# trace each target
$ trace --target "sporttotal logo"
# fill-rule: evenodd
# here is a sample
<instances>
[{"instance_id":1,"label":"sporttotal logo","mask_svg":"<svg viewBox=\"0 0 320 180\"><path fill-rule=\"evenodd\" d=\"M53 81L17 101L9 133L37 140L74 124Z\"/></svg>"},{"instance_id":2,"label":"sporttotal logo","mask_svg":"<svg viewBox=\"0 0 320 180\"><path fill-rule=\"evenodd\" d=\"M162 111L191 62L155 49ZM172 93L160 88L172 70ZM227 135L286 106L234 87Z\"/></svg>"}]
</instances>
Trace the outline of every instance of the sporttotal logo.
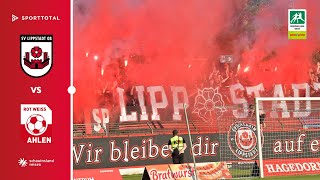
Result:
<instances>
[{"instance_id":1,"label":"sporttotal logo","mask_svg":"<svg viewBox=\"0 0 320 180\"><path fill-rule=\"evenodd\" d=\"M239 121L241 122L237 122L230 126L230 128L228 134L228 144L230 149L233 153L237 157L242 160L250 160L254 159L258 155L257 142L257 135L256 137L257 131L255 125L248 123L243 122ZM262 140L262 145L264 140L262 133L261 134Z\"/></svg>"},{"instance_id":2,"label":"sporttotal logo","mask_svg":"<svg viewBox=\"0 0 320 180\"><path fill-rule=\"evenodd\" d=\"M306 9L289 9L288 12L288 39L306 39L307 37L307 13Z\"/></svg>"},{"instance_id":3,"label":"sporttotal logo","mask_svg":"<svg viewBox=\"0 0 320 180\"><path fill-rule=\"evenodd\" d=\"M22 70L28 75L36 78L41 77L45 75L51 70L53 63L53 36L51 35L21 35L20 37L21 49L20 62Z\"/></svg>"},{"instance_id":4,"label":"sporttotal logo","mask_svg":"<svg viewBox=\"0 0 320 180\"><path fill-rule=\"evenodd\" d=\"M56 15L24 15L20 16L22 21L60 21L60 17ZM12 22L13 22L19 19L19 17L13 14L12 14L11 18Z\"/></svg>"},{"instance_id":5,"label":"sporttotal logo","mask_svg":"<svg viewBox=\"0 0 320 180\"><path fill-rule=\"evenodd\" d=\"M27 141L27 143L51 143L51 133L52 132L48 132L48 128L51 131L52 119L52 112L50 108L45 104L21 104L21 124L25 130L28 134Z\"/></svg>"},{"instance_id":6,"label":"sporttotal logo","mask_svg":"<svg viewBox=\"0 0 320 180\"><path fill-rule=\"evenodd\" d=\"M19 19L18 17L13 14L12 15L12 22L13 22Z\"/></svg>"}]
</instances>

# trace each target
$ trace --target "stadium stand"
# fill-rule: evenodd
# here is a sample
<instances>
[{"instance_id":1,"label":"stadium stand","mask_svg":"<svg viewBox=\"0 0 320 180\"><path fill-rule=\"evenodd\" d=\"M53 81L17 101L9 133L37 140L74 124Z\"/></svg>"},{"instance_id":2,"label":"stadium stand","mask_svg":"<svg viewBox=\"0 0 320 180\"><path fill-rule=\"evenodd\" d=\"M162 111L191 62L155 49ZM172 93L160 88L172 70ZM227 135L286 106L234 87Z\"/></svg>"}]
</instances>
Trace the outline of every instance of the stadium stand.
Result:
<instances>
[{"instance_id":1,"label":"stadium stand","mask_svg":"<svg viewBox=\"0 0 320 180\"><path fill-rule=\"evenodd\" d=\"M102 128L98 133L93 130L94 125L99 125L94 123L88 124L73 124L73 136L76 137L100 136L116 136L123 135L128 136L132 135L155 134L171 134L173 129L177 129L182 133L187 133L187 127L185 121L142 121L138 122L133 122L111 123L107 124L108 133L105 133ZM209 126L201 120L189 120L190 132L198 133L213 132L213 126ZM91 133L87 133L86 130L89 129L93 132Z\"/></svg>"}]
</instances>

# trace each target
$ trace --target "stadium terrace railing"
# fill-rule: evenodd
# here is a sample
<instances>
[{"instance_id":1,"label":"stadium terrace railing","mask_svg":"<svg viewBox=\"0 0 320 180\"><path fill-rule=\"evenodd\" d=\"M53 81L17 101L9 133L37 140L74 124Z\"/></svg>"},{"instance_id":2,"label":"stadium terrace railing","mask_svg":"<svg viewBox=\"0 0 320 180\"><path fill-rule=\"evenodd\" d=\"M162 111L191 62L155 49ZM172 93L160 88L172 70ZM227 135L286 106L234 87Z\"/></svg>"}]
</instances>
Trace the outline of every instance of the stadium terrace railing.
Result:
<instances>
[{"instance_id":1,"label":"stadium terrace railing","mask_svg":"<svg viewBox=\"0 0 320 180\"><path fill-rule=\"evenodd\" d=\"M183 135L188 133L186 122L185 120L180 121L170 120L162 120L160 121L152 120L146 121L124 122L116 122L104 124L95 123L81 124L73 124L73 137L100 137L127 136L148 135L152 134L156 135L161 134L171 134L173 129L178 129ZM272 132L277 132L295 130L319 130L320 125L320 121L319 117L320 113L320 103L312 103L312 109L308 110L311 114L307 117L293 117L291 116L287 118L271 118L271 120L265 121L265 126L270 128L265 129L265 131ZM224 116L211 123L197 118L191 118L189 121L190 130L192 134L226 132L230 129L230 124L224 124L221 122L230 121L238 122L239 120L252 123L256 121L255 116L248 115L248 117L239 119L234 117L233 111L238 109L240 113L243 110L241 106L226 106L226 112L224 112ZM264 103L264 111L269 112L273 111L280 114L282 111L278 109L274 109L271 107L272 103ZM294 107L294 103L288 103L288 108L287 112L291 114L295 112ZM254 110L248 110L253 112L249 112L249 114L254 114Z\"/></svg>"},{"instance_id":2,"label":"stadium terrace railing","mask_svg":"<svg viewBox=\"0 0 320 180\"><path fill-rule=\"evenodd\" d=\"M174 129L178 129L180 133L187 133L187 127L185 121L181 121L177 122L173 121L148 121L144 122L127 122L115 123L101 124L97 123L83 124L73 124L73 137L95 137L118 136L133 136L137 135L164 134L171 134ZM212 129L205 123L202 121L194 120L189 122L190 124L190 130L195 133L199 133L212 132Z\"/></svg>"}]
</instances>

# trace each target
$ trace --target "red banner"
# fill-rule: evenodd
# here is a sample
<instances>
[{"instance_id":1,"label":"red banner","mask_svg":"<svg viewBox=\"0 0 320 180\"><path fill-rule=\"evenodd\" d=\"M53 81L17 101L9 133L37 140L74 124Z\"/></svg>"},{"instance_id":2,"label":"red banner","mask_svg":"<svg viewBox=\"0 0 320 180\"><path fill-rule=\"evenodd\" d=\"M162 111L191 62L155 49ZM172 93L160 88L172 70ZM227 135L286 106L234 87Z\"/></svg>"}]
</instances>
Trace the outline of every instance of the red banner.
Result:
<instances>
[{"instance_id":1,"label":"red banner","mask_svg":"<svg viewBox=\"0 0 320 180\"><path fill-rule=\"evenodd\" d=\"M297 175L303 175L320 174L320 159L318 158L301 158L299 159L282 159L264 160L264 175L267 176L276 176Z\"/></svg>"},{"instance_id":2,"label":"red banner","mask_svg":"<svg viewBox=\"0 0 320 180\"><path fill-rule=\"evenodd\" d=\"M122 180L122 176L120 174L119 169L87 169L85 170L74 170L73 173L73 180L104 180L108 179L117 180Z\"/></svg>"}]
</instances>

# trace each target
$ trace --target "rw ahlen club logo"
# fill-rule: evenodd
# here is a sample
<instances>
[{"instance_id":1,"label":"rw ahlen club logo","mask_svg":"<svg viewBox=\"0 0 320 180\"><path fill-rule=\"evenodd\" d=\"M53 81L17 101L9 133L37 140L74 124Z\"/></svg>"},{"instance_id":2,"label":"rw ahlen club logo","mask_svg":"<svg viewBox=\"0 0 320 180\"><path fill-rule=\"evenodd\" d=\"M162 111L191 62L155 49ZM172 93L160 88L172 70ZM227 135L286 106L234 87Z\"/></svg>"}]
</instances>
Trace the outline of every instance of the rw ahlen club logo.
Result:
<instances>
[{"instance_id":1,"label":"rw ahlen club logo","mask_svg":"<svg viewBox=\"0 0 320 180\"><path fill-rule=\"evenodd\" d=\"M21 104L21 124L23 127L25 133L27 137L27 143L51 143L52 139L51 135L52 135L51 131L52 121L52 110L45 104Z\"/></svg>"},{"instance_id":2,"label":"rw ahlen club logo","mask_svg":"<svg viewBox=\"0 0 320 180\"><path fill-rule=\"evenodd\" d=\"M53 63L53 36L51 35L21 35L20 38L20 50L21 48L20 63L22 68L25 73L30 76L36 78L44 76L51 70Z\"/></svg>"}]
</instances>

